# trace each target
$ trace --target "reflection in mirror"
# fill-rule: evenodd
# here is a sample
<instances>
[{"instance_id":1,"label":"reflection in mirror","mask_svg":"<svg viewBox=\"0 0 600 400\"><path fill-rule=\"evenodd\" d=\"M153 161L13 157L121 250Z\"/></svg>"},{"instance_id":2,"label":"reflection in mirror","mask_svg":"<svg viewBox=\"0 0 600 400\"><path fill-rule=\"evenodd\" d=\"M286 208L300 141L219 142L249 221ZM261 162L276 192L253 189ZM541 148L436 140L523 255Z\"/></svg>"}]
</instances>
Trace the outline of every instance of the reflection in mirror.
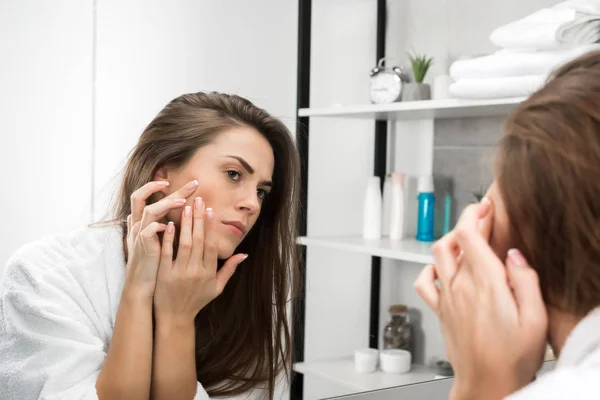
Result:
<instances>
[{"instance_id":1,"label":"reflection in mirror","mask_svg":"<svg viewBox=\"0 0 600 400\"><path fill-rule=\"evenodd\" d=\"M346 2L342 4L312 0L310 14L300 18L300 41L310 48L310 58L300 50L299 65L312 71L310 77L300 75L298 91L310 87L310 101L300 105L299 113L310 134L310 146L299 137L309 161L306 173L308 229L299 240L306 249L306 306L297 332L302 332L302 350L296 353L295 371L302 375L303 398L374 398L385 393L396 398L446 398L455 372L448 359L438 317L412 287L422 269L433 261L430 238L418 238L419 226L432 227L434 241L453 229L461 212L483 195L495 178L494 165L497 144L502 136L502 122L530 94L542 85L541 75L577 53L547 61L530 80L510 76L513 63L502 58L508 51L498 52L498 32L506 34L508 24L556 3L540 0L530 3L498 1L450 1L424 7L422 2ZM381 89L386 71L391 94L398 84L391 71L378 70L376 84L367 76L385 55L386 65L399 66L410 79L410 85L431 85L431 99L416 102L407 96L390 104L380 104L385 96L375 96L378 104L370 104L374 88ZM410 368L388 368L387 347L390 342L401 348L400 340L389 333L402 329L389 327L391 306L407 306L411 333ZM423 69L407 56L407 52L434 59L421 80ZM389 203L395 196L393 173L404 175L401 201ZM403 226L401 237L395 237L392 226L400 221ZM344 15L347 20L332 20L328 15ZM423 204L433 204L433 213L428 215ZM425 92L411 86L410 93ZM425 193L432 202L420 201ZM421 183L433 180L433 188ZM442 388L430 393L427 388ZM340 31L348 34L340 39Z\"/></svg>"}]
</instances>

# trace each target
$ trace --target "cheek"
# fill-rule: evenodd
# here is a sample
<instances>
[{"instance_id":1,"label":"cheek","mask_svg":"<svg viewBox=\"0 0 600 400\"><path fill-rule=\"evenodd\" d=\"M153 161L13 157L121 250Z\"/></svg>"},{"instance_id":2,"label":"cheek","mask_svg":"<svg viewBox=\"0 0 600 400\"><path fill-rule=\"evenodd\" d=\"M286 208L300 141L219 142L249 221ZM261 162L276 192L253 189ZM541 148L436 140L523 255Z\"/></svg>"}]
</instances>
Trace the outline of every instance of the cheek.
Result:
<instances>
[{"instance_id":1,"label":"cheek","mask_svg":"<svg viewBox=\"0 0 600 400\"><path fill-rule=\"evenodd\" d=\"M254 227L262 211L262 207L261 209L259 209L258 213L252 215L249 219L249 225L252 227Z\"/></svg>"},{"instance_id":2,"label":"cheek","mask_svg":"<svg viewBox=\"0 0 600 400\"><path fill-rule=\"evenodd\" d=\"M165 222L169 222L172 221L175 225L176 226L180 226L182 215L184 208L182 207L183 208L174 209L168 212L166 217L167 221Z\"/></svg>"},{"instance_id":3,"label":"cheek","mask_svg":"<svg viewBox=\"0 0 600 400\"><path fill-rule=\"evenodd\" d=\"M206 207L210 207L217 211L219 207L220 199L223 193L223 188L219 187L219 185L213 182L209 183L200 183L196 191L192 196L188 202L193 202L194 197L202 197Z\"/></svg>"}]
</instances>

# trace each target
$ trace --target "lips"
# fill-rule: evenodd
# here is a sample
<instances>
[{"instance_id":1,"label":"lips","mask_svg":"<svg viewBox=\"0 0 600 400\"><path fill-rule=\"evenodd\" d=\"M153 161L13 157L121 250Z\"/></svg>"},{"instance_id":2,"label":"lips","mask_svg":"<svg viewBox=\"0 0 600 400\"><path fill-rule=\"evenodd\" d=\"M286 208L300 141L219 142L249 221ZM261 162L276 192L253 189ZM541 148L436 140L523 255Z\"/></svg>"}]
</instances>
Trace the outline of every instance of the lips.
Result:
<instances>
[{"instance_id":1,"label":"lips","mask_svg":"<svg viewBox=\"0 0 600 400\"><path fill-rule=\"evenodd\" d=\"M236 233L241 236L245 235L247 230L246 225L239 221L223 221L222 223L228 226Z\"/></svg>"}]
</instances>

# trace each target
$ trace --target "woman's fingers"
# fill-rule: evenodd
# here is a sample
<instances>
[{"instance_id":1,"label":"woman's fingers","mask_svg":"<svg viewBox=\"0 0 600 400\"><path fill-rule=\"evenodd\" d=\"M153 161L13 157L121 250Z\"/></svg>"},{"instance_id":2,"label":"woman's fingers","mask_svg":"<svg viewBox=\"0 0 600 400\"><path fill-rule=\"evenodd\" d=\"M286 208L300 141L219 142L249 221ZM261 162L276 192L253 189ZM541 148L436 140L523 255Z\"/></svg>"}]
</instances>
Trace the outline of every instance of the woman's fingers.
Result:
<instances>
[{"instance_id":1,"label":"woman's fingers","mask_svg":"<svg viewBox=\"0 0 600 400\"><path fill-rule=\"evenodd\" d=\"M484 238L481 233L479 223L482 217L485 217L486 212L491 212L491 202L470 205L464 211L454 230L454 237L458 246L463 250L462 258L466 267L477 282L487 284L490 282L495 283L504 282L505 278L504 265L497 257L489 245L488 238Z\"/></svg>"},{"instance_id":2,"label":"woman's fingers","mask_svg":"<svg viewBox=\"0 0 600 400\"><path fill-rule=\"evenodd\" d=\"M203 260L205 241L205 205L201 197L197 197L194 201L192 237L192 249L190 259L190 265L193 266L203 268Z\"/></svg>"},{"instance_id":3,"label":"woman's fingers","mask_svg":"<svg viewBox=\"0 0 600 400\"><path fill-rule=\"evenodd\" d=\"M452 280L456 273L458 268L457 245L454 232L450 232L432 246L432 252L437 276L442 287L449 287Z\"/></svg>"},{"instance_id":4,"label":"woman's fingers","mask_svg":"<svg viewBox=\"0 0 600 400\"><path fill-rule=\"evenodd\" d=\"M142 246L144 247L145 251L148 256L159 256L160 249L160 245L158 241L157 233L165 231L168 225L157 222L153 222L144 229L140 231L139 236L141 239Z\"/></svg>"},{"instance_id":5,"label":"woman's fingers","mask_svg":"<svg viewBox=\"0 0 600 400\"><path fill-rule=\"evenodd\" d=\"M226 285L236 271L238 266L242 262L247 258L248 254L237 254L237 255L230 257L220 270L216 274L216 285L217 283L216 292L219 296L223 291Z\"/></svg>"},{"instance_id":6,"label":"woman's fingers","mask_svg":"<svg viewBox=\"0 0 600 400\"><path fill-rule=\"evenodd\" d=\"M141 221L143 214L144 209L146 206L146 200L153 194L162 190L169 185L169 181L154 181L146 184L132 193L130 197L131 207L131 213L132 217L131 222L131 226Z\"/></svg>"},{"instance_id":7,"label":"woman's fingers","mask_svg":"<svg viewBox=\"0 0 600 400\"><path fill-rule=\"evenodd\" d=\"M196 189L198 185L198 181L196 180L192 180L187 183L176 191L172 193L168 196L165 198L182 198L186 199L192 195Z\"/></svg>"},{"instance_id":8,"label":"woman's fingers","mask_svg":"<svg viewBox=\"0 0 600 400\"><path fill-rule=\"evenodd\" d=\"M414 287L416 291L434 312L439 315L439 290L436 284L437 276L435 265L429 264L422 270L414 284Z\"/></svg>"},{"instance_id":9,"label":"woman's fingers","mask_svg":"<svg viewBox=\"0 0 600 400\"><path fill-rule=\"evenodd\" d=\"M198 181L194 180L189 182L181 188L155 203L150 205L146 205L147 199L153 194L161 190L169 184L165 181L151 182L134 192L131 197L132 215L132 225L141 222L141 229L145 228L149 223L160 220L172 209L180 207L186 203L186 199L195 191L198 185Z\"/></svg>"},{"instance_id":10,"label":"woman's fingers","mask_svg":"<svg viewBox=\"0 0 600 400\"><path fill-rule=\"evenodd\" d=\"M137 236L138 232L134 232L133 230L132 221L132 216L130 213L127 217L127 244L130 248L133 244L134 238ZM136 227L139 227L139 224L137 224Z\"/></svg>"},{"instance_id":11,"label":"woman's fingers","mask_svg":"<svg viewBox=\"0 0 600 400\"><path fill-rule=\"evenodd\" d=\"M164 274L170 272L173 262L173 250L175 234L175 227L172 221L167 224L167 227L163 236L162 244L161 249L161 256L159 274L161 270Z\"/></svg>"},{"instance_id":12,"label":"woman's fingers","mask_svg":"<svg viewBox=\"0 0 600 400\"><path fill-rule=\"evenodd\" d=\"M488 197L484 197L481 202L482 207L479 208L480 219L478 223L478 228L480 233L485 240L489 242L492 230L495 213L493 212L495 211L493 205Z\"/></svg>"},{"instance_id":13,"label":"woman's fingers","mask_svg":"<svg viewBox=\"0 0 600 400\"><path fill-rule=\"evenodd\" d=\"M206 208L205 213L205 237L203 257L203 264L208 273L212 275L216 274L218 258L218 242L216 230L216 220L214 212L211 208Z\"/></svg>"},{"instance_id":14,"label":"woman's fingers","mask_svg":"<svg viewBox=\"0 0 600 400\"><path fill-rule=\"evenodd\" d=\"M182 198L165 198L153 204L149 205L144 208L143 213L142 219L140 223L140 229L144 229L147 225L153 222L158 221L162 218L167 215L170 210L180 208L186 204L186 199Z\"/></svg>"},{"instance_id":15,"label":"woman's fingers","mask_svg":"<svg viewBox=\"0 0 600 400\"><path fill-rule=\"evenodd\" d=\"M480 233L485 240L489 241L491 234L493 225L494 217L494 210L493 205L490 200L486 197L484 197L481 202L482 206L478 208L478 212L481 219L478 224L478 228ZM460 265L463 259L463 251L458 245L455 240L455 254L457 258L457 264Z\"/></svg>"},{"instance_id":16,"label":"woman's fingers","mask_svg":"<svg viewBox=\"0 0 600 400\"><path fill-rule=\"evenodd\" d=\"M543 299L537 273L529 266L527 261L519 251L515 249L511 249L508 253L507 262L507 267L509 284L512 288L522 324L526 324L533 328L546 329L547 313Z\"/></svg>"},{"instance_id":17,"label":"woman's fingers","mask_svg":"<svg viewBox=\"0 0 600 400\"><path fill-rule=\"evenodd\" d=\"M186 206L183 211L181 220L177 258L176 267L185 270L188 266L193 245L192 236L192 229L193 223L191 206Z\"/></svg>"}]
</instances>

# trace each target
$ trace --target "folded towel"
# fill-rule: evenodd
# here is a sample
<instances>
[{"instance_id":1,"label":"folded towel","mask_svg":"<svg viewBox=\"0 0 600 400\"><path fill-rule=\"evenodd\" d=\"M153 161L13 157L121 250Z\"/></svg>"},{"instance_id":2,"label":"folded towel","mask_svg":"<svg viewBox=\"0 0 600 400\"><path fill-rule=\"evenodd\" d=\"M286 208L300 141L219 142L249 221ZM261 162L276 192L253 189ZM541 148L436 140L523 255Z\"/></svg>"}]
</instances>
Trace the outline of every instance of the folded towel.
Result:
<instances>
[{"instance_id":1,"label":"folded towel","mask_svg":"<svg viewBox=\"0 0 600 400\"><path fill-rule=\"evenodd\" d=\"M547 75L528 75L524 76L475 79L462 79L450 84L449 91L452 97L464 99L488 99L499 98L522 97L528 96L543 86L547 79Z\"/></svg>"},{"instance_id":2,"label":"folded towel","mask_svg":"<svg viewBox=\"0 0 600 400\"><path fill-rule=\"evenodd\" d=\"M522 51L510 49L502 49L492 54L470 59L458 60L453 63L450 68L450 75L454 80L480 78L491 78L517 76L532 75L546 75L559 66L572 60L585 53L596 50L600 50L600 44L592 44L588 45L583 45L570 49L547 50L541 51Z\"/></svg>"},{"instance_id":3,"label":"folded towel","mask_svg":"<svg viewBox=\"0 0 600 400\"><path fill-rule=\"evenodd\" d=\"M522 18L495 29L490 36L491 42L499 47L508 48L522 48L538 50L543 49L553 49L592 43L600 41L600 0L573 0L560 3L552 7L539 10Z\"/></svg>"}]
</instances>

